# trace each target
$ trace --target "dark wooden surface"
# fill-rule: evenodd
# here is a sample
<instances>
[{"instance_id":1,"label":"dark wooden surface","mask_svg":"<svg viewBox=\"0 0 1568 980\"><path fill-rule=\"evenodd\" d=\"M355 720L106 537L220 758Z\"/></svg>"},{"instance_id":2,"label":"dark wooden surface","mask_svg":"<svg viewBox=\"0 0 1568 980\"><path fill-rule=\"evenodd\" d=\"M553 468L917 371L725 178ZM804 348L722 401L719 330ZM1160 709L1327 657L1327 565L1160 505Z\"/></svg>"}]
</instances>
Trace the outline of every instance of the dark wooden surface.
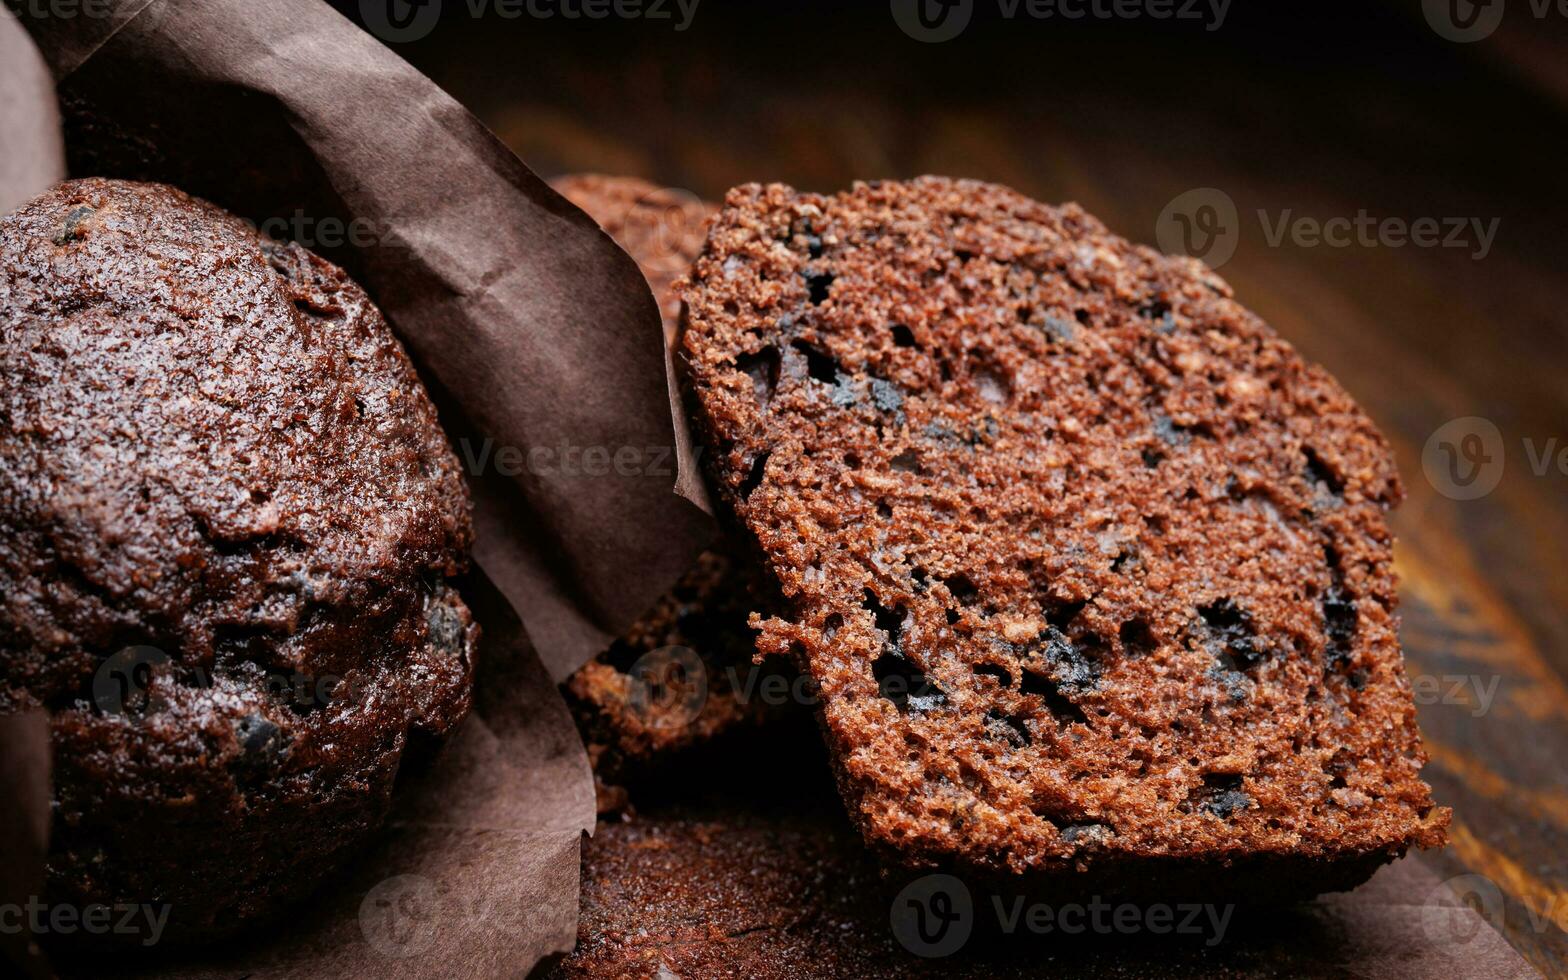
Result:
<instances>
[{"instance_id":1,"label":"dark wooden surface","mask_svg":"<svg viewBox=\"0 0 1568 980\"><path fill-rule=\"evenodd\" d=\"M1173 197L1193 187L1222 188L1239 206L1242 233L1235 256L1221 270L1244 300L1311 357L1327 365L1362 402L1394 442L1409 497L1395 516L1407 655L1425 702L1420 707L1437 797L1456 811L1450 847L1422 858L1442 875L1482 874L1507 896L1495 922L1536 967L1552 975L1568 970L1568 672L1568 474L1535 475L1523 443L1568 445L1568 295L1562 225L1568 211L1562 164L1568 129L1562 24L1509 24L1495 39L1463 47L1435 37L1410 1L1330 15L1318 8L1276 9L1267 22L1237 9L1222 29L978 22L957 41L923 46L900 34L880 1L854 17L828 5L796 4L774 15L711 0L684 33L647 22L479 21L453 12L427 39L398 50L474 109L541 174L592 170L638 175L713 199L736 182L777 179L824 191L864 178L940 173L1002 181L1044 201L1076 200L1130 239L1154 243L1156 217ZM1255 215L1281 215L1499 219L1495 244L1481 261L1459 248L1270 245ZM1460 502L1442 496L1422 474L1422 446L1444 421L1474 414L1494 421L1508 451L1502 483L1484 499Z\"/></svg>"}]
</instances>

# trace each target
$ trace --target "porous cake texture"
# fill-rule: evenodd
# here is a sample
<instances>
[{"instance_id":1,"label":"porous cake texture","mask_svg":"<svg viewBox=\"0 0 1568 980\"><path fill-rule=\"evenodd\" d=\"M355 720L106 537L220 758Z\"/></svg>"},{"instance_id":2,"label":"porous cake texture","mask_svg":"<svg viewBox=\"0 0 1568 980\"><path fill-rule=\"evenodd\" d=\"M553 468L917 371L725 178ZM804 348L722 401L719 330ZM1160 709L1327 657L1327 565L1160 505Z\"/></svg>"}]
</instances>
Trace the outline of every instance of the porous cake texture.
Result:
<instances>
[{"instance_id":1,"label":"porous cake texture","mask_svg":"<svg viewBox=\"0 0 1568 980\"><path fill-rule=\"evenodd\" d=\"M849 812L870 844L899 864L1064 881L1126 893L1195 891L1289 897L1352 885L1410 847L1442 844L1448 816L1419 777L1424 758L1398 640L1388 512L1403 493L1386 441L1342 388L1236 301L1229 286L1200 263L1129 244L1076 206L1049 207L995 184L933 178L860 184L833 196L751 184L731 190L688 279L678 286L688 308L683 350L715 489L783 594L782 612L761 621L760 651L792 655L821 691L820 720Z\"/></svg>"}]
</instances>

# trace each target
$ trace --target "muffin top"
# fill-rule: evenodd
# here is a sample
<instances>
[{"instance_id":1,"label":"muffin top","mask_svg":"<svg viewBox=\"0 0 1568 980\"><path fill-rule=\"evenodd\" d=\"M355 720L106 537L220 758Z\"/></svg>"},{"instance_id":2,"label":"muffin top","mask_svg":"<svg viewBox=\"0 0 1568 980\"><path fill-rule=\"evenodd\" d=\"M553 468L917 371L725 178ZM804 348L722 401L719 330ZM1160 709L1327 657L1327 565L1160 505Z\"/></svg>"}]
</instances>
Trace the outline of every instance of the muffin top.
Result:
<instances>
[{"instance_id":1,"label":"muffin top","mask_svg":"<svg viewBox=\"0 0 1568 980\"><path fill-rule=\"evenodd\" d=\"M461 572L472 537L467 490L427 394L379 311L342 271L297 245L272 241L220 209L165 186L87 178L62 184L0 221L0 508L0 693L57 705L79 698L102 658L129 645L156 646L181 670L227 671L246 663L267 671L341 675L370 658L397 653L379 638L392 624L420 614L441 579Z\"/></svg>"}]
</instances>

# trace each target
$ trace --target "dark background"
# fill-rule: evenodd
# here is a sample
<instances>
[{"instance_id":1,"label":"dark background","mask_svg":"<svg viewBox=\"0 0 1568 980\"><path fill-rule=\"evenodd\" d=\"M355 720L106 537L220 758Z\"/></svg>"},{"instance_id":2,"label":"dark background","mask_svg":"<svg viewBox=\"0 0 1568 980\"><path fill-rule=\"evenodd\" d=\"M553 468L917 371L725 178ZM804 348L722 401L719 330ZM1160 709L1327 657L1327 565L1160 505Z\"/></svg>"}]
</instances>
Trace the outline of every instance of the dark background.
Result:
<instances>
[{"instance_id":1,"label":"dark background","mask_svg":"<svg viewBox=\"0 0 1568 980\"><path fill-rule=\"evenodd\" d=\"M1568 958L1568 708L1568 473L1533 473L1524 445L1568 447L1568 262L1561 231L1568 216L1568 15L1535 17L1527 0L1509 0L1500 29L1475 44L1452 43L1430 28L1418 0L1330 5L1234 0L1218 31L1198 22L1005 20L994 0L977 0L974 22L951 42L921 44L900 31L886 3L701 1L687 31L668 21L472 17L465 0L446 0L442 18L423 40L390 45L473 110L534 169L547 177L581 170L639 176L716 200L732 185L760 179L828 192L858 179L937 173L999 181L1048 202L1076 200L1124 236L1153 245L1157 216L1174 197L1192 188L1217 187L1234 199L1242 219L1238 249L1221 271L1245 302L1343 381L1392 440L1409 496L1395 516L1407 646L1439 800L1455 808L1451 847L1427 859L1443 874L1482 873L1509 897L1496 922L1537 967L1560 973ZM1492 251L1479 261L1468 248L1269 244L1255 214L1304 216L1499 220ZM1498 489L1478 501L1449 500L1423 475L1422 448L1444 422L1463 415L1489 418L1501 431L1508 456ZM1495 699L1484 709L1473 692L1495 683ZM360 3L337 4L358 20Z\"/></svg>"}]
</instances>

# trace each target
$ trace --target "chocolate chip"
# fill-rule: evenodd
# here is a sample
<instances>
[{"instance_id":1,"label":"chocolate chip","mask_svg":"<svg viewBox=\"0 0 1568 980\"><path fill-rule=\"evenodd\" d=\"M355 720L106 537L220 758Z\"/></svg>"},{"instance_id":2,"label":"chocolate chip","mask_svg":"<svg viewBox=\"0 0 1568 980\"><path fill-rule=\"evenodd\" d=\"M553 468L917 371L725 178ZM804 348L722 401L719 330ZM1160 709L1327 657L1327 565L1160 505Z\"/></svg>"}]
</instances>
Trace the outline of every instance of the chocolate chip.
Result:
<instances>
[{"instance_id":1,"label":"chocolate chip","mask_svg":"<svg viewBox=\"0 0 1568 980\"><path fill-rule=\"evenodd\" d=\"M871 382L871 393L873 403L882 411L889 413L900 413L904 402L904 395L897 385L879 378L873 378Z\"/></svg>"},{"instance_id":2,"label":"chocolate chip","mask_svg":"<svg viewBox=\"0 0 1568 980\"><path fill-rule=\"evenodd\" d=\"M1206 646L1227 669L1241 671L1249 670L1267 657L1268 650L1256 635L1256 629L1249 614L1227 597L1208 605L1199 607L1198 611L1208 633Z\"/></svg>"},{"instance_id":3,"label":"chocolate chip","mask_svg":"<svg viewBox=\"0 0 1568 980\"><path fill-rule=\"evenodd\" d=\"M427 623L430 641L435 648L447 656L456 656L461 654L465 646L465 626L457 611L450 605L439 601L431 604L427 612Z\"/></svg>"},{"instance_id":4,"label":"chocolate chip","mask_svg":"<svg viewBox=\"0 0 1568 980\"><path fill-rule=\"evenodd\" d=\"M1059 833L1062 840L1067 843L1076 843L1080 841L1091 842L1101 842L1113 835L1109 826L1099 823L1084 823L1082 824L1069 824L1060 828Z\"/></svg>"},{"instance_id":5,"label":"chocolate chip","mask_svg":"<svg viewBox=\"0 0 1568 980\"><path fill-rule=\"evenodd\" d=\"M1347 590L1340 558L1335 548L1326 547L1325 557L1330 573L1330 583L1321 600L1321 609L1325 639L1325 671L1340 671L1354 659L1359 617L1355 601Z\"/></svg>"},{"instance_id":6,"label":"chocolate chip","mask_svg":"<svg viewBox=\"0 0 1568 980\"><path fill-rule=\"evenodd\" d=\"M1057 687L1069 694L1078 695L1089 692L1098 686L1100 667L1098 662L1090 655L1087 642L1074 642L1053 625L1046 629L1046 640L1039 653L1049 666L1052 678Z\"/></svg>"},{"instance_id":7,"label":"chocolate chip","mask_svg":"<svg viewBox=\"0 0 1568 980\"><path fill-rule=\"evenodd\" d=\"M83 229L83 225L87 218L95 213L95 209L89 206L76 206L66 215L53 239L54 244L61 245L80 240L86 237Z\"/></svg>"},{"instance_id":8,"label":"chocolate chip","mask_svg":"<svg viewBox=\"0 0 1568 980\"><path fill-rule=\"evenodd\" d=\"M1349 661L1353 654L1353 645L1358 623L1358 613L1355 603L1344 592L1340 583L1336 582L1325 592L1322 602L1327 655L1330 662L1336 665Z\"/></svg>"},{"instance_id":9,"label":"chocolate chip","mask_svg":"<svg viewBox=\"0 0 1568 980\"><path fill-rule=\"evenodd\" d=\"M1203 784L1192 796L1200 809L1222 818L1228 818L1234 813L1252 805L1252 798L1241 790L1242 776L1233 774L1211 774L1203 775Z\"/></svg>"},{"instance_id":10,"label":"chocolate chip","mask_svg":"<svg viewBox=\"0 0 1568 980\"><path fill-rule=\"evenodd\" d=\"M275 763L283 748L282 732L278 726L260 714L248 714L235 725L234 732L242 752L241 760L248 766L261 766Z\"/></svg>"}]
</instances>

